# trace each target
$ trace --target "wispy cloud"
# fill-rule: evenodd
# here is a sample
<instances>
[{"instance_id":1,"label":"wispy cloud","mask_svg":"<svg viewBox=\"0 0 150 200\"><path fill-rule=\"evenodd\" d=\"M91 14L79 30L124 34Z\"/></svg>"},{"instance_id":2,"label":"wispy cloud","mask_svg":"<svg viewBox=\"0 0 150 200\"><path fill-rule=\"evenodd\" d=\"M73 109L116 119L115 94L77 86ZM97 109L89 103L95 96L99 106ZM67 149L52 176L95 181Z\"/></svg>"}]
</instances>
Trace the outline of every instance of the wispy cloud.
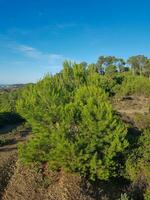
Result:
<instances>
[{"instance_id":1,"label":"wispy cloud","mask_svg":"<svg viewBox=\"0 0 150 200\"><path fill-rule=\"evenodd\" d=\"M26 56L31 58L35 58L35 59L40 57L43 56L41 57L45 56L44 57L46 56L40 51L35 48L33 48L33 47L21 44L17 44L17 45L12 47L13 49L19 52L20 52Z\"/></svg>"},{"instance_id":2,"label":"wispy cloud","mask_svg":"<svg viewBox=\"0 0 150 200\"><path fill-rule=\"evenodd\" d=\"M42 62L44 63L42 64L46 63L50 65L57 66L58 64L58 66L62 65L62 63L66 58L62 55L51 53L46 53L39 50L38 49L31 46L26 45L22 44L18 44L11 46L12 49L17 52L22 54L22 55L27 57L28 58L36 61L37 62L43 63Z\"/></svg>"},{"instance_id":3,"label":"wispy cloud","mask_svg":"<svg viewBox=\"0 0 150 200\"><path fill-rule=\"evenodd\" d=\"M6 66L12 66L18 68L20 64L20 68L25 68L23 67L31 68L37 70L43 71L44 73L48 72L53 73L57 72L62 68L62 64L64 61L64 60L68 59L66 56L59 54L51 52L46 52L34 47L34 46L29 45L25 44L22 44L12 40L9 38L1 34L0 35L0 48L4 50L2 51L6 53L0 53L0 68Z\"/></svg>"}]
</instances>

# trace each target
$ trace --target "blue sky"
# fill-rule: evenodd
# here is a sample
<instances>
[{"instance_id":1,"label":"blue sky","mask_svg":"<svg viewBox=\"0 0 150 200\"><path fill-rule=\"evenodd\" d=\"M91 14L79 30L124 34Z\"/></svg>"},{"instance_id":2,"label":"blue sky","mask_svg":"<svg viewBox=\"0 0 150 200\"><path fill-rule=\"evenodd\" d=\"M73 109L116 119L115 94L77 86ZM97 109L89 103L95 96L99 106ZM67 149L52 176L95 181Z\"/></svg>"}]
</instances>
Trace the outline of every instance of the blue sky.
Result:
<instances>
[{"instance_id":1,"label":"blue sky","mask_svg":"<svg viewBox=\"0 0 150 200\"><path fill-rule=\"evenodd\" d=\"M0 0L0 83L19 83L34 82L40 79L45 74L49 72L54 73L60 70L64 60L67 59L79 62L82 61L95 62L100 55L113 55L126 58L132 55L143 54L150 57L150 0Z\"/></svg>"}]
</instances>

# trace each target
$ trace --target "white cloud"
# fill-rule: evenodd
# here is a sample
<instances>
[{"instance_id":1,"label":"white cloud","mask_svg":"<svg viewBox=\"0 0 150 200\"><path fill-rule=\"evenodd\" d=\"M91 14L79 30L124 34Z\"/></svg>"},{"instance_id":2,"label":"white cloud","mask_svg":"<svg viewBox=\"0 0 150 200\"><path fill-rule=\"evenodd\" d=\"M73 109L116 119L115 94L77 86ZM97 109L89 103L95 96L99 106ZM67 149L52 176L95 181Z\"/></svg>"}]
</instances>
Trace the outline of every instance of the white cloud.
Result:
<instances>
[{"instance_id":1,"label":"white cloud","mask_svg":"<svg viewBox=\"0 0 150 200\"><path fill-rule=\"evenodd\" d=\"M35 58L39 58L39 56L45 56L41 51L37 50L37 49L30 46L19 44L20 45L13 46L14 50L15 50L22 53L23 54L28 57Z\"/></svg>"},{"instance_id":2,"label":"white cloud","mask_svg":"<svg viewBox=\"0 0 150 200\"><path fill-rule=\"evenodd\" d=\"M20 44L15 41L11 40L7 35L0 34L0 47L1 47L6 50L13 53L18 54L18 58L19 57L21 56L26 57L26 61L32 60L34 62L49 65L59 65L56 67L60 67L62 64L64 60L68 59L68 58L62 55L55 53L50 53L44 52L32 46L24 44ZM16 58L17 54L15 57Z\"/></svg>"},{"instance_id":3,"label":"white cloud","mask_svg":"<svg viewBox=\"0 0 150 200\"><path fill-rule=\"evenodd\" d=\"M46 53L39 50L31 46L26 45L22 44L17 44L14 46L13 44L12 48L17 52L20 53L24 56L33 60L36 62L44 63L42 64L45 65L51 65L55 66L59 67L58 66L62 65L63 61L67 59L62 55L50 53Z\"/></svg>"},{"instance_id":4,"label":"white cloud","mask_svg":"<svg viewBox=\"0 0 150 200\"><path fill-rule=\"evenodd\" d=\"M44 74L49 73L55 74L55 73L60 71L62 67L62 63L68 58L62 55L56 53L50 52L45 52L32 46L24 44L21 44L15 41L10 37L6 34L7 35L0 34L0 47L2 50L0 57L0 78L1 82L6 83L18 83L35 82L41 78Z\"/></svg>"}]
</instances>

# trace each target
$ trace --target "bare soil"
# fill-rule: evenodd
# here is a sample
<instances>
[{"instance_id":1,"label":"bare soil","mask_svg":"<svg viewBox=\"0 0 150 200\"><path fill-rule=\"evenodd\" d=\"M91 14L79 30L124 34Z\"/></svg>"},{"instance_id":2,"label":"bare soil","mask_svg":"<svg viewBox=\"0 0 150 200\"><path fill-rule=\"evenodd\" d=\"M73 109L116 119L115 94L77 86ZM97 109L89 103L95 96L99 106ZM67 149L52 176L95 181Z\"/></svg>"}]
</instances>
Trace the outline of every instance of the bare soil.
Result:
<instances>
[{"instance_id":1,"label":"bare soil","mask_svg":"<svg viewBox=\"0 0 150 200\"><path fill-rule=\"evenodd\" d=\"M112 102L114 110L116 110L121 116L123 120L124 121L128 123L133 125L134 121L134 119L137 114L146 115L150 114L150 98L148 98L141 96L129 96L131 97L127 97L120 100L116 100Z\"/></svg>"},{"instance_id":2,"label":"bare soil","mask_svg":"<svg viewBox=\"0 0 150 200\"><path fill-rule=\"evenodd\" d=\"M22 132L16 131L13 132L13 131L18 125L18 124L16 125L9 125L0 129L0 139L2 139L8 141L6 145L0 145L0 199L2 199L3 194L6 187L9 182L9 181L14 173L15 169L16 169L17 153L17 146L18 142L23 142L25 139L25 137L22 137ZM24 133L27 133L25 130ZM9 131L11 132L8 132Z\"/></svg>"},{"instance_id":3,"label":"bare soil","mask_svg":"<svg viewBox=\"0 0 150 200\"><path fill-rule=\"evenodd\" d=\"M120 112L131 113L135 113L137 112L145 114L143 113L149 113L150 105L150 98L147 98L143 96L130 96L132 97L124 98L121 100L116 102L116 104L114 104L116 109Z\"/></svg>"},{"instance_id":4,"label":"bare soil","mask_svg":"<svg viewBox=\"0 0 150 200\"><path fill-rule=\"evenodd\" d=\"M53 173L49 173L49 176L44 178L42 174L31 169L22 167L18 162L17 165L17 169L11 180L8 185L5 193L3 197L3 200L13 200L11 199L20 200L29 200L27 199L34 200L86 200L94 200L93 198L86 194L82 187L82 181L80 177L75 175L62 173L63 172Z\"/></svg>"}]
</instances>

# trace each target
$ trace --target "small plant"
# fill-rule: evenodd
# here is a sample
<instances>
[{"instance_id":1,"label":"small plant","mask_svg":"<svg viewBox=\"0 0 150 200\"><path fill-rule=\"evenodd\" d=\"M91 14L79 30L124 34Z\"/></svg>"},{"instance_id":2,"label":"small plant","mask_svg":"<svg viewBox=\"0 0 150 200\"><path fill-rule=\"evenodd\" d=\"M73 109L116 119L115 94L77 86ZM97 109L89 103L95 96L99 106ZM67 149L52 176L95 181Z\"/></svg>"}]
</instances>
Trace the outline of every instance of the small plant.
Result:
<instances>
[{"instance_id":1,"label":"small plant","mask_svg":"<svg viewBox=\"0 0 150 200\"><path fill-rule=\"evenodd\" d=\"M0 146L8 145L12 143L13 142L15 141L12 139L7 139L3 138L1 139L0 140Z\"/></svg>"},{"instance_id":2,"label":"small plant","mask_svg":"<svg viewBox=\"0 0 150 200\"><path fill-rule=\"evenodd\" d=\"M139 113L135 115L134 119L136 127L137 127L141 130L147 129L150 128L150 114L144 115Z\"/></svg>"},{"instance_id":3,"label":"small plant","mask_svg":"<svg viewBox=\"0 0 150 200\"><path fill-rule=\"evenodd\" d=\"M129 198L127 194L125 193L123 194L121 194L121 197L117 200L129 200Z\"/></svg>"},{"instance_id":4,"label":"small plant","mask_svg":"<svg viewBox=\"0 0 150 200\"><path fill-rule=\"evenodd\" d=\"M136 186L132 189L136 190L134 192L134 194L139 196L139 195L143 196L143 192L147 190L149 188L150 180L150 167L149 163L150 153L150 130L145 130L140 137L138 142L137 144L137 148L132 151L134 152L130 152L130 154L126 163L126 171L128 175L128 178L132 181L134 186ZM145 199L149 194L147 191ZM137 193L140 192L139 194Z\"/></svg>"},{"instance_id":5,"label":"small plant","mask_svg":"<svg viewBox=\"0 0 150 200\"><path fill-rule=\"evenodd\" d=\"M150 95L150 81L147 77L141 76L142 77L136 76L135 76L128 74L130 75L126 75L122 84L120 85L120 89L118 89L116 96L122 97L130 95L141 95L147 97L149 97Z\"/></svg>"},{"instance_id":6,"label":"small plant","mask_svg":"<svg viewBox=\"0 0 150 200\"><path fill-rule=\"evenodd\" d=\"M150 188L148 188L145 193L144 196L144 200L150 200Z\"/></svg>"}]
</instances>

